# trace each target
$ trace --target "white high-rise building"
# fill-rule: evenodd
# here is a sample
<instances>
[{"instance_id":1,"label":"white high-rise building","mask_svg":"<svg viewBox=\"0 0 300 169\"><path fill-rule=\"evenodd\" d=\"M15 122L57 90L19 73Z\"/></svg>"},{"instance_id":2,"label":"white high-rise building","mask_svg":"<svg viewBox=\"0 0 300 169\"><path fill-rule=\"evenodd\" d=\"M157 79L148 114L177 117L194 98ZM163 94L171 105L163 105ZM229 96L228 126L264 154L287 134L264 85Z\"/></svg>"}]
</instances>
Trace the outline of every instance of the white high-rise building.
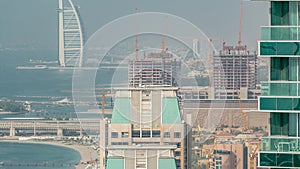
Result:
<instances>
[{"instance_id":1,"label":"white high-rise building","mask_svg":"<svg viewBox=\"0 0 300 169\"><path fill-rule=\"evenodd\" d=\"M80 21L80 16L78 12L78 7L74 6L72 0L59 0L59 8L58 12L59 22L59 65L63 67L68 66L79 66L79 68L82 64L83 47L84 41L83 32L83 28Z\"/></svg>"}]
</instances>

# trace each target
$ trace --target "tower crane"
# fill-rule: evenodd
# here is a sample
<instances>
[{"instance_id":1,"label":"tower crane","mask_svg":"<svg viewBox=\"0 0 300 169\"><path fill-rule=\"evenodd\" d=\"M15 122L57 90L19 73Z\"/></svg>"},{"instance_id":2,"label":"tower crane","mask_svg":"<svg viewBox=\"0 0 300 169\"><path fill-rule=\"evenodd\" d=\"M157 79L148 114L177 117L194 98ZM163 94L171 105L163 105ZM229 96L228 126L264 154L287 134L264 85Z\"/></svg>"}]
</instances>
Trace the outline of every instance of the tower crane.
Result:
<instances>
[{"instance_id":1,"label":"tower crane","mask_svg":"<svg viewBox=\"0 0 300 169\"><path fill-rule=\"evenodd\" d=\"M106 88L102 87L101 94L101 107L102 119L104 119L105 109L105 96L106 94L110 94L112 92L105 92L105 89Z\"/></svg>"},{"instance_id":2,"label":"tower crane","mask_svg":"<svg viewBox=\"0 0 300 169\"><path fill-rule=\"evenodd\" d=\"M258 152L261 145L261 144L260 140L253 151L251 151L251 153L249 155L250 161L249 162L250 166L249 164L249 169L255 169L256 164L256 160L255 160L257 157L257 152Z\"/></svg>"},{"instance_id":3,"label":"tower crane","mask_svg":"<svg viewBox=\"0 0 300 169\"><path fill-rule=\"evenodd\" d=\"M241 1L240 6L240 23L239 28L238 41L238 45L240 48L242 41L242 27L243 13L243 5Z\"/></svg>"},{"instance_id":4,"label":"tower crane","mask_svg":"<svg viewBox=\"0 0 300 169\"><path fill-rule=\"evenodd\" d=\"M210 160L214 152L214 151L217 147L218 141L217 143L216 139L212 147L206 156L206 169L210 169Z\"/></svg>"}]
</instances>

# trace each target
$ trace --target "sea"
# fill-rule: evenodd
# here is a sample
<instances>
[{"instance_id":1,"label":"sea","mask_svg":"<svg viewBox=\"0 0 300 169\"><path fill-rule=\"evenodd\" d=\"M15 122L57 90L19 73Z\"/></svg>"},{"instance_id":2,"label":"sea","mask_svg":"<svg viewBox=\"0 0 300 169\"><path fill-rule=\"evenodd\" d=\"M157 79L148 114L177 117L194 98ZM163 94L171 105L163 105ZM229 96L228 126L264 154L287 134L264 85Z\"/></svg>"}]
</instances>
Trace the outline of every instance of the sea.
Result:
<instances>
[{"instance_id":1,"label":"sea","mask_svg":"<svg viewBox=\"0 0 300 169\"><path fill-rule=\"evenodd\" d=\"M51 66L57 66L57 51L47 50L0 50L0 99L8 99L20 101L40 101L51 102L72 97L71 88L72 90L72 82L73 70L60 70L38 69L24 70L16 69L17 66L31 66L47 64ZM46 161L55 162L79 162L80 158L79 153L74 150L67 148L63 148L51 145L35 144L14 143L8 142L0 142L0 163L5 161L16 162L42 162ZM61 106L55 105L46 105L36 104L31 107L32 111L26 113L14 115L0 115L0 120L9 117L39 117L48 118L52 117L63 118L77 118L72 105L65 105ZM53 169L60 169L59 166L48 167L32 166L0 166L0 168L15 169L27 168L34 169L42 168ZM75 168L73 167L66 166L60 168L63 169Z\"/></svg>"},{"instance_id":2,"label":"sea","mask_svg":"<svg viewBox=\"0 0 300 169\"><path fill-rule=\"evenodd\" d=\"M0 142L0 169L74 169L75 167L73 164L80 162L80 154L75 150L63 147L42 144L20 143L12 142ZM1 162L9 163L9 165L1 165ZM35 166L37 165L43 165L41 166ZM53 163L55 164L53 167Z\"/></svg>"}]
</instances>

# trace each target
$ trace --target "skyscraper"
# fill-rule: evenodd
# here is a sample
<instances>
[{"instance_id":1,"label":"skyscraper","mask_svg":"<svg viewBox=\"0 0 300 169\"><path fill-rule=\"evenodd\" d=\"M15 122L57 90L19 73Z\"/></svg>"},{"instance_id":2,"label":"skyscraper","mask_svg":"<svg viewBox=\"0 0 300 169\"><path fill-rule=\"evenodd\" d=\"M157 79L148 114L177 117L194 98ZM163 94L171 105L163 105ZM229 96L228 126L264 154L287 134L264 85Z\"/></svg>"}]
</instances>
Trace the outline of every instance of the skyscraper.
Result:
<instances>
[{"instance_id":1,"label":"skyscraper","mask_svg":"<svg viewBox=\"0 0 300 169\"><path fill-rule=\"evenodd\" d=\"M215 99L238 99L239 96L243 99L256 99L255 88L256 90L257 76L257 54L255 53L250 54L248 50L247 51L247 46L226 46L224 41L222 50L218 55L214 55L213 60L213 75L214 95Z\"/></svg>"},{"instance_id":2,"label":"skyscraper","mask_svg":"<svg viewBox=\"0 0 300 169\"><path fill-rule=\"evenodd\" d=\"M270 128L268 137L262 138L261 143L261 150L258 154L258 166L266 168L300 168L300 144L299 140L300 134L300 92L299 88L300 74L300 43L299 38L300 5L300 1L288 1L268 0L270 3L270 26L263 26L261 29L261 39L258 43L259 47L259 57L270 57L270 65L269 82L262 82L262 95L259 99L259 111L264 112L270 112Z\"/></svg>"},{"instance_id":3,"label":"skyscraper","mask_svg":"<svg viewBox=\"0 0 300 169\"><path fill-rule=\"evenodd\" d=\"M101 120L100 125L100 144L101 148L100 157L100 162L101 168L114 169L130 169L134 168L139 169L186 169L189 167L187 134L188 136L188 128L186 123L182 121L176 94L177 88L167 87L159 87L137 87L126 89L118 89L114 106L111 120Z\"/></svg>"},{"instance_id":4,"label":"skyscraper","mask_svg":"<svg viewBox=\"0 0 300 169\"><path fill-rule=\"evenodd\" d=\"M190 164L189 151L190 144L188 144L189 129L189 125L183 120L178 100L177 92L179 88L173 86L177 84L174 78L178 78L178 72L180 69L180 62L172 61L172 55L165 53L153 53L139 61L129 61L129 77L128 75L129 88L124 88L116 89L114 105L111 120L103 119L100 123L100 144L101 148L100 157L100 168L113 169L117 168L121 169L188 169Z\"/></svg>"},{"instance_id":5,"label":"skyscraper","mask_svg":"<svg viewBox=\"0 0 300 169\"><path fill-rule=\"evenodd\" d=\"M63 67L68 66L81 66L82 64L83 48L84 41L83 32L83 28L78 10L78 7L73 4L72 0L59 0L58 2L59 6L58 10L59 30L59 65Z\"/></svg>"}]
</instances>

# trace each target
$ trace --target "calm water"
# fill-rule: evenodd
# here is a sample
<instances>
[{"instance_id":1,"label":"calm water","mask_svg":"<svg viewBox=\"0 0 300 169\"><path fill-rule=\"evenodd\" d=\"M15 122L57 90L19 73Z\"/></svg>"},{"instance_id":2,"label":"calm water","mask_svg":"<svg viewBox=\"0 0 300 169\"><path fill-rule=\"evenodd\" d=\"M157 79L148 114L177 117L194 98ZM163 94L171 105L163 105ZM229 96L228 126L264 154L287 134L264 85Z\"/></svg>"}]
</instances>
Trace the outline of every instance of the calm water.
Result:
<instances>
[{"instance_id":1,"label":"calm water","mask_svg":"<svg viewBox=\"0 0 300 169\"><path fill-rule=\"evenodd\" d=\"M76 163L80 161L80 154L76 151L75 150L63 147L49 145L39 144L22 143L4 142L0 142L0 162L24 162L28 163L37 162L53 162L62 163L60 162L67 163ZM1 166L0 164L0 168L11 169L21 169L25 168L32 169L37 169L41 168L48 169L72 169L76 167L72 166L74 167L36 167L32 166L28 167L22 166Z\"/></svg>"},{"instance_id":2,"label":"calm water","mask_svg":"<svg viewBox=\"0 0 300 169\"><path fill-rule=\"evenodd\" d=\"M17 70L16 67L19 66L32 66L44 63L33 63L29 60L36 61L40 60L45 61L55 61L56 57L56 51L0 51L0 60L1 58L0 67L0 98L6 98L16 100L46 101L54 101L59 100L66 97L71 97L71 93L63 92L65 90L70 90L72 87L72 70L66 70L62 71L58 70ZM32 108L36 110L39 113L29 113L18 116L26 116L24 117L37 116L43 117L52 115L57 112L57 116L65 116L65 112L69 117L74 110L72 106L66 107L67 106L60 107L62 106L50 106L32 105ZM8 116L0 116L0 118L6 117ZM58 97L54 99L49 97ZM49 98L44 98L46 96Z\"/></svg>"},{"instance_id":3,"label":"calm water","mask_svg":"<svg viewBox=\"0 0 300 169\"><path fill-rule=\"evenodd\" d=\"M72 78L73 70L16 70L16 66L33 66L40 63L30 63L30 60L55 61L57 59L57 55L56 51L0 51L0 98L7 98L17 100L49 101L53 101L53 98L34 98L30 96L54 96L60 98L71 97L71 93L63 92L65 90L72 90ZM81 159L79 153L71 149L47 145L37 144L30 144L10 143L0 142L0 161L33 162L42 162L46 161L55 162L77 162ZM71 106L57 106L33 105L32 107L37 111L34 113L28 113L17 116L25 117L38 116L42 117L49 116L56 116L60 117L67 116L74 116L74 108ZM9 169L37 169L42 167L36 167L14 166L8 167L0 165L0 169L4 168ZM59 169L59 167L43 167L41 168L54 169ZM8 117L8 115L4 116L0 116L0 119L4 117ZM63 167L63 169L70 169L70 167Z\"/></svg>"},{"instance_id":4,"label":"calm water","mask_svg":"<svg viewBox=\"0 0 300 169\"><path fill-rule=\"evenodd\" d=\"M70 93L64 93L60 91L67 90L71 89L72 70L66 70L62 71L58 70L16 70L16 66L33 66L39 63L30 63L30 59L34 61L35 60L50 61L56 61L56 55L57 55L55 51L0 51L0 56L1 60L0 65L0 76L1 80L0 87L0 96L3 97L14 98L17 96L66 96L70 96Z\"/></svg>"},{"instance_id":5,"label":"calm water","mask_svg":"<svg viewBox=\"0 0 300 169\"><path fill-rule=\"evenodd\" d=\"M0 67L0 98L7 98L15 100L45 101L49 101L51 102L60 100L67 97L72 99L72 82L73 70L52 70L44 69L22 70L17 70L16 66L28 66L43 65L46 63L36 63L40 61L48 61L57 62L57 51L0 51L0 60L1 58ZM73 106L44 105L34 104L31 107L37 112L17 115L19 117L30 117L34 116L43 117L56 117L61 118L65 117L69 118L76 117ZM99 76L97 74L96 83L103 84L108 84L111 80L107 80L112 76L113 71L109 70L103 70L108 72L101 72ZM11 117L11 115L0 115L0 119L6 117ZM45 65L52 66L57 66L57 63L47 64Z\"/></svg>"}]
</instances>

